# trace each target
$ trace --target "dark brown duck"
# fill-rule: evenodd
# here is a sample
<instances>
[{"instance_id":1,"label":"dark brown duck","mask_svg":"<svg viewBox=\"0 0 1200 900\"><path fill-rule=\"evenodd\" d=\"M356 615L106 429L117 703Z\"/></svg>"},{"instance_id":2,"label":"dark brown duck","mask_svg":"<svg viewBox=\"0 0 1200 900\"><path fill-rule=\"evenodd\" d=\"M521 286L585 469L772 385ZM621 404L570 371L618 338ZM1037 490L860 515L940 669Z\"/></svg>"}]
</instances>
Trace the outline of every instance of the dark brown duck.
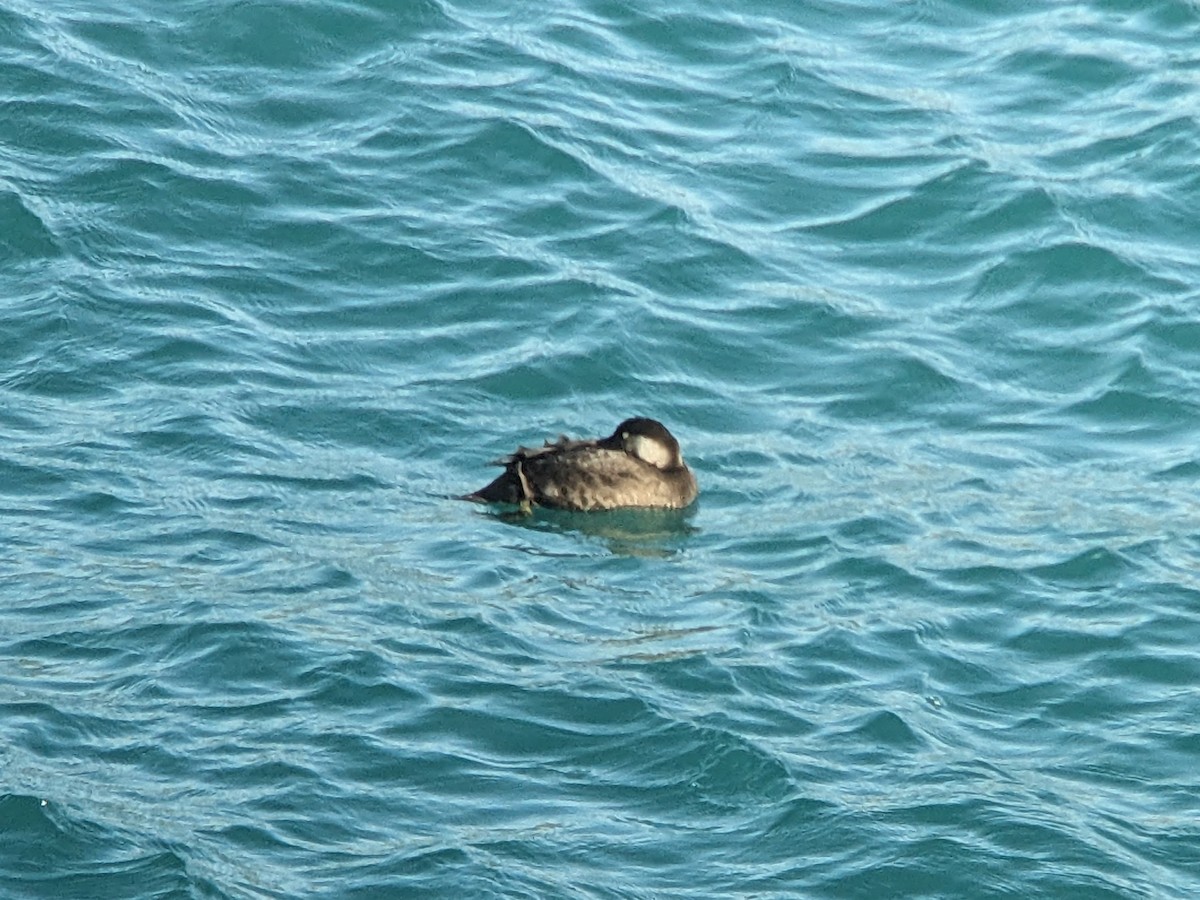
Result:
<instances>
[{"instance_id":1,"label":"dark brown duck","mask_svg":"<svg viewBox=\"0 0 1200 900\"><path fill-rule=\"evenodd\" d=\"M519 447L514 453L493 462L504 467L504 472L488 485L462 498L478 502L530 505L585 511L633 507L682 509L693 503L698 493L696 478L684 462L677 440L659 421L636 416L625 420L606 439L572 440L564 436L539 448Z\"/></svg>"}]
</instances>

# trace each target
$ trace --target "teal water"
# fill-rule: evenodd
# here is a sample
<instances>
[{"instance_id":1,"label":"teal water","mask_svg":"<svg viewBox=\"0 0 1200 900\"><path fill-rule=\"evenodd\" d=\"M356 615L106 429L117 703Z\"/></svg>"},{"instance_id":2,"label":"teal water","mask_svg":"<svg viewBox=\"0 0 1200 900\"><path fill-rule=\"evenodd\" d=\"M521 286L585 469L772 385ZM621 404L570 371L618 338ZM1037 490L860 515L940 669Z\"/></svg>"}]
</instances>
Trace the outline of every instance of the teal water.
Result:
<instances>
[{"instance_id":1,"label":"teal water","mask_svg":"<svg viewBox=\"0 0 1200 900\"><path fill-rule=\"evenodd\" d=\"M0 0L0 896L5 898L776 897L1194 897L1200 890L1200 225L1200 9L1185 0L1055 3L908 2L491 4L474 2ZM601 435L632 413L660 417L678 436L703 488L684 521L637 515L506 517L450 498L490 479L485 461L551 435Z\"/></svg>"}]
</instances>

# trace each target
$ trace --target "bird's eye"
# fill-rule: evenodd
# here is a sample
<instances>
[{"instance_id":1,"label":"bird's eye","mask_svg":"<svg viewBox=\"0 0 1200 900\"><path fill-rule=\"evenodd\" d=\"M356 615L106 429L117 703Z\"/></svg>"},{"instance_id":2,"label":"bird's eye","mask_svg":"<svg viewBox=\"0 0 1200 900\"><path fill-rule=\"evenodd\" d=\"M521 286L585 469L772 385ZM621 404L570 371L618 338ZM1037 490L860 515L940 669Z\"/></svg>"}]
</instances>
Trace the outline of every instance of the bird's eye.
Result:
<instances>
[{"instance_id":1,"label":"bird's eye","mask_svg":"<svg viewBox=\"0 0 1200 900\"><path fill-rule=\"evenodd\" d=\"M626 441L629 437L629 433L627 432L623 432L622 435L622 439Z\"/></svg>"}]
</instances>

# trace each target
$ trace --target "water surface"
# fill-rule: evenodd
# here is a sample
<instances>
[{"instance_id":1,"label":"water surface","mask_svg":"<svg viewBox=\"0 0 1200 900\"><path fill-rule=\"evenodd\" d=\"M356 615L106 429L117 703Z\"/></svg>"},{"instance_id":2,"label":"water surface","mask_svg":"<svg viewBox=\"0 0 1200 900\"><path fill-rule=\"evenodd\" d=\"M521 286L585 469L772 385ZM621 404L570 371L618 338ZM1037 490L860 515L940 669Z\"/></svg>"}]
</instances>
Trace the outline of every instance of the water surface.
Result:
<instances>
[{"instance_id":1,"label":"water surface","mask_svg":"<svg viewBox=\"0 0 1200 900\"><path fill-rule=\"evenodd\" d=\"M6 897L1192 897L1199 888L1200 592L1198 239L1200 18L1194 3L818 3L496 5L464 2L0 2L0 884ZM490 478L485 461L560 433L597 436L631 414L660 417L680 439L703 493L687 517L507 515L451 499Z\"/></svg>"}]
</instances>

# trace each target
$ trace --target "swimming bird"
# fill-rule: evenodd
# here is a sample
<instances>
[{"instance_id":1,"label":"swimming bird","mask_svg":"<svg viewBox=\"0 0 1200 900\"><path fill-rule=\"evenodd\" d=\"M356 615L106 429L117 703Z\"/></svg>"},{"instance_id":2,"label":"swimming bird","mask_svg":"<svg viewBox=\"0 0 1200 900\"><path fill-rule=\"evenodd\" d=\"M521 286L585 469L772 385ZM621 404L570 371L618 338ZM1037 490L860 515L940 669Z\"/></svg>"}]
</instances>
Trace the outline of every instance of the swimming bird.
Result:
<instances>
[{"instance_id":1,"label":"swimming bird","mask_svg":"<svg viewBox=\"0 0 1200 900\"><path fill-rule=\"evenodd\" d=\"M515 452L493 462L505 471L488 485L461 498L478 502L519 504L526 510L535 505L570 510L586 511L633 507L679 509L689 506L699 494L696 479L684 461L677 440L659 421L637 416L623 421L610 436L601 439L573 440L564 435L540 448L519 447Z\"/></svg>"}]
</instances>

